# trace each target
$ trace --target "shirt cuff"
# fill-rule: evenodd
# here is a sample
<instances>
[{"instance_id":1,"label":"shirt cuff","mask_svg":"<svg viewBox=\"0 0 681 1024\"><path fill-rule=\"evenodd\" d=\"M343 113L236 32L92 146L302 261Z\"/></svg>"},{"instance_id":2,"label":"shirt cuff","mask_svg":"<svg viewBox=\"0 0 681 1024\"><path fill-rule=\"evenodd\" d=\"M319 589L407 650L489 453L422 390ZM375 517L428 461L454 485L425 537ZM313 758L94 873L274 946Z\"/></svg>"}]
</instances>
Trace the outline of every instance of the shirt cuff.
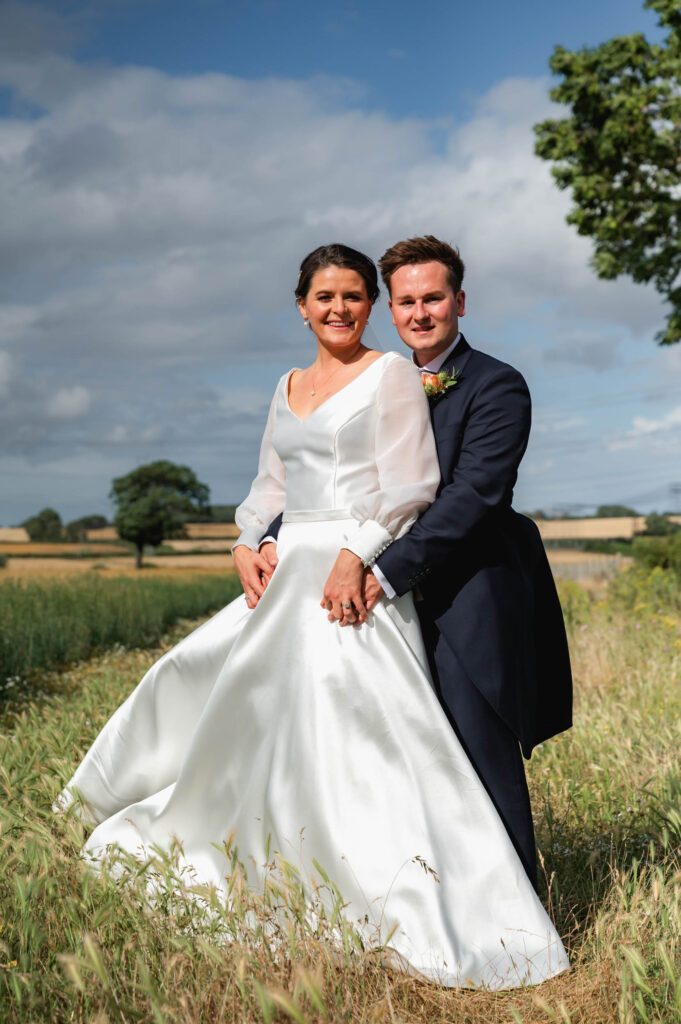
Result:
<instances>
[{"instance_id":1,"label":"shirt cuff","mask_svg":"<svg viewBox=\"0 0 681 1024\"><path fill-rule=\"evenodd\" d=\"M368 519L353 529L342 547L351 551L360 558L364 566L373 566L374 562L393 541L392 535L375 520Z\"/></svg>"},{"instance_id":2,"label":"shirt cuff","mask_svg":"<svg viewBox=\"0 0 681 1024\"><path fill-rule=\"evenodd\" d=\"M392 599L396 597L396 592L376 563L374 564L371 571L382 588L387 598Z\"/></svg>"},{"instance_id":3,"label":"shirt cuff","mask_svg":"<svg viewBox=\"0 0 681 1024\"><path fill-rule=\"evenodd\" d=\"M246 527L232 545L232 551L238 546L243 545L247 546L252 550L257 551L261 541L262 527L256 524L253 524Z\"/></svg>"},{"instance_id":4,"label":"shirt cuff","mask_svg":"<svg viewBox=\"0 0 681 1024\"><path fill-rule=\"evenodd\" d=\"M264 537L259 541L258 549L266 543L277 543L277 539L272 536L268 535Z\"/></svg>"}]
</instances>

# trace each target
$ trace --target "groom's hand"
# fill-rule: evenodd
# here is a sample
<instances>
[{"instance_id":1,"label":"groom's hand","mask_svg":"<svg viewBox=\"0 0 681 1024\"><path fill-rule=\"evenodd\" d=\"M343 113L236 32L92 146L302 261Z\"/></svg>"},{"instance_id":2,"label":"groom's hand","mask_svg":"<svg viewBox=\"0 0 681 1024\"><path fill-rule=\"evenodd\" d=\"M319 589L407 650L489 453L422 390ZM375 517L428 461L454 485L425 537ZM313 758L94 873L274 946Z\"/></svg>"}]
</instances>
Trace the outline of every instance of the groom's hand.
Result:
<instances>
[{"instance_id":1,"label":"groom's hand","mask_svg":"<svg viewBox=\"0 0 681 1024\"><path fill-rule=\"evenodd\" d=\"M338 556L325 585L321 606L329 612L328 618L331 622L338 621L340 626L360 624L367 620L367 611L362 597L363 567L361 559L348 549L342 548Z\"/></svg>"},{"instance_id":2,"label":"groom's hand","mask_svg":"<svg viewBox=\"0 0 681 1024\"><path fill-rule=\"evenodd\" d=\"M369 613L384 595L384 591L381 585L376 578L371 569L368 568L364 570L363 587L363 594L365 606Z\"/></svg>"}]
</instances>

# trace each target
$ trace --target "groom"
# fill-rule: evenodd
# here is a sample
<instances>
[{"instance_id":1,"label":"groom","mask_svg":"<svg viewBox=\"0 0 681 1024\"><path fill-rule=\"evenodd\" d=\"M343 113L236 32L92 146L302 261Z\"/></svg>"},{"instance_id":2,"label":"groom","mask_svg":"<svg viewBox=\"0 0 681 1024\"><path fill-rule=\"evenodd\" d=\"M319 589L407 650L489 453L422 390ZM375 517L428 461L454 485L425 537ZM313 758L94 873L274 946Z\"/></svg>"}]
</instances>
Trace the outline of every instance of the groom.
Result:
<instances>
[{"instance_id":1,"label":"groom","mask_svg":"<svg viewBox=\"0 0 681 1024\"><path fill-rule=\"evenodd\" d=\"M366 579L365 594L368 609L385 592L389 598L413 590L433 676L443 708L497 808L531 880L536 884L536 857L532 817L521 752L529 758L534 746L571 725L572 683L563 618L541 539L534 523L510 507L518 469L527 445L530 427L530 396L523 377L512 367L470 347L459 330L458 319L465 314L464 265L457 250L432 236L397 242L378 260L396 328L423 373L443 373L455 382L429 398L442 479L437 498L406 535L394 542L378 559Z\"/></svg>"},{"instance_id":2,"label":"groom","mask_svg":"<svg viewBox=\"0 0 681 1024\"><path fill-rule=\"evenodd\" d=\"M433 677L442 706L496 807L532 881L536 886L536 856L532 816L521 752L529 759L534 745L571 726L572 682L563 617L542 542L534 522L511 509L513 489L530 432L531 404L526 382L513 367L470 347L459 330L458 319L465 314L464 265L457 250L432 236L399 241L378 260L396 328L423 374L445 374L440 384L423 377L437 391L429 399L442 480L436 499L406 535L392 543L366 574L364 593L367 610L385 593L390 598L413 590Z\"/></svg>"}]
</instances>

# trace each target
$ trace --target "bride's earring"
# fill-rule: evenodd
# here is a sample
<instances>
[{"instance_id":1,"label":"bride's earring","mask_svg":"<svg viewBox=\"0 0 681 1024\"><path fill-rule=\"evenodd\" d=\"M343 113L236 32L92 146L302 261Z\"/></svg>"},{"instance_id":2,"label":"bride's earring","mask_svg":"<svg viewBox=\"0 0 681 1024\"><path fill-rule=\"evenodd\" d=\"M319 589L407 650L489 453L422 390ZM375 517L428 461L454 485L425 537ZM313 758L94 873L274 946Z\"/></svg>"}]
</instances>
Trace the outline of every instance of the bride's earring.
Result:
<instances>
[{"instance_id":1,"label":"bride's earring","mask_svg":"<svg viewBox=\"0 0 681 1024\"><path fill-rule=\"evenodd\" d=\"M310 322L309 318L304 318L304 323L307 328L310 329Z\"/></svg>"}]
</instances>

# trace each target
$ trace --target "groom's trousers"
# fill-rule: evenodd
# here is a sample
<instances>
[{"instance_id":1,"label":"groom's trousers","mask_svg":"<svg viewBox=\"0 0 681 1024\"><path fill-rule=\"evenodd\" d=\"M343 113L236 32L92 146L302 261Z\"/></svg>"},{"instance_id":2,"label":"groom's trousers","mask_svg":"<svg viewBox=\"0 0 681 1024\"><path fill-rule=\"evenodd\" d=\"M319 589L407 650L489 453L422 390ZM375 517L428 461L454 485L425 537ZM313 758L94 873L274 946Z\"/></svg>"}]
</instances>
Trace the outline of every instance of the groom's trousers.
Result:
<instances>
[{"instance_id":1,"label":"groom's trousers","mask_svg":"<svg viewBox=\"0 0 681 1024\"><path fill-rule=\"evenodd\" d=\"M535 888L537 884L536 851L532 813L520 746L517 739L466 674L452 649L432 621L423 617L421 623L424 641L439 699L463 747L492 800L521 860L527 874Z\"/></svg>"}]
</instances>

